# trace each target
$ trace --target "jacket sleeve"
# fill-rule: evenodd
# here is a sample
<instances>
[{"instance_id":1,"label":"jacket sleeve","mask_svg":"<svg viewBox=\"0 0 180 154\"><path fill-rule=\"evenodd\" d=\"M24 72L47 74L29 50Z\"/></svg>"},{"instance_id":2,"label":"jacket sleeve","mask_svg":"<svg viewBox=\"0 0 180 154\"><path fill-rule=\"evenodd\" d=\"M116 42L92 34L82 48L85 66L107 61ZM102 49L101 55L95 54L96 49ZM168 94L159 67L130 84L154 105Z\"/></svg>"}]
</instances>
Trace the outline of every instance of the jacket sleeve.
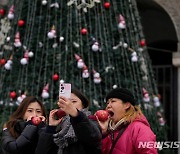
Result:
<instances>
[{"instance_id":1,"label":"jacket sleeve","mask_svg":"<svg viewBox=\"0 0 180 154\"><path fill-rule=\"evenodd\" d=\"M141 123L138 123L138 125L136 125L136 127L133 132L133 141L135 145L135 149L137 153L142 154L148 154L146 153L156 154L158 153L157 150L154 145L156 142L156 135L152 132L151 128Z\"/></svg>"},{"instance_id":2,"label":"jacket sleeve","mask_svg":"<svg viewBox=\"0 0 180 154\"><path fill-rule=\"evenodd\" d=\"M52 154L57 153L58 149L57 145L54 143L53 139L53 135L55 132L56 127L52 126L46 126L46 129L43 130L39 136L39 138L35 153L36 154L40 154L40 153L44 154L48 154L50 153Z\"/></svg>"},{"instance_id":3,"label":"jacket sleeve","mask_svg":"<svg viewBox=\"0 0 180 154\"><path fill-rule=\"evenodd\" d=\"M31 125L27 125L24 129L20 136L16 139L13 137L11 135L7 129L3 131L2 136L2 147L5 151L10 152L17 153L23 148L29 144L34 136L35 136L37 128L36 126Z\"/></svg>"},{"instance_id":4,"label":"jacket sleeve","mask_svg":"<svg viewBox=\"0 0 180 154\"><path fill-rule=\"evenodd\" d=\"M97 122L97 121L90 119L83 113L80 111L78 111L79 113L77 117L71 117L70 120L76 135L79 141L90 146L96 146L101 143L102 136L100 127L99 126Z\"/></svg>"}]
</instances>

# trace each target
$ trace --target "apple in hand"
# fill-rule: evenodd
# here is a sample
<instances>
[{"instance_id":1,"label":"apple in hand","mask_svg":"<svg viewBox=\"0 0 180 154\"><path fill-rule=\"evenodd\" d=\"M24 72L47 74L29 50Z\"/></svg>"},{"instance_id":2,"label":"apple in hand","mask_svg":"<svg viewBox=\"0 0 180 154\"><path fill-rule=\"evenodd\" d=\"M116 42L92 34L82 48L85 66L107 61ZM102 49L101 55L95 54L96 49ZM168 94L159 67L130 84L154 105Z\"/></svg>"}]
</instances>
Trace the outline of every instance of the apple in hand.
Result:
<instances>
[{"instance_id":1,"label":"apple in hand","mask_svg":"<svg viewBox=\"0 0 180 154\"><path fill-rule=\"evenodd\" d=\"M32 117L31 119L32 123L36 126L40 124L42 121L43 120L39 117Z\"/></svg>"},{"instance_id":2,"label":"apple in hand","mask_svg":"<svg viewBox=\"0 0 180 154\"><path fill-rule=\"evenodd\" d=\"M106 121L108 119L109 113L105 110L99 110L94 114L98 117L99 121L105 122L103 121Z\"/></svg>"},{"instance_id":3,"label":"apple in hand","mask_svg":"<svg viewBox=\"0 0 180 154\"><path fill-rule=\"evenodd\" d=\"M62 109L58 109L57 113L56 111L56 116L60 119L65 116L66 116L66 114Z\"/></svg>"}]
</instances>

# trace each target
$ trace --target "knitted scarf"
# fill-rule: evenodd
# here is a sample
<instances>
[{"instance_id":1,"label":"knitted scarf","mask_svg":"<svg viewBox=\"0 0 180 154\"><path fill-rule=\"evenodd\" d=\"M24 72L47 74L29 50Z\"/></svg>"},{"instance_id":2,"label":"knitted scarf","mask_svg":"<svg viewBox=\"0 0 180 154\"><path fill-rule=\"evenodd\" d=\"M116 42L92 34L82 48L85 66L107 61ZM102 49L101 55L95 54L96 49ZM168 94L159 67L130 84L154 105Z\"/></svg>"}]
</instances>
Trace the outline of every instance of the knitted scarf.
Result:
<instances>
[{"instance_id":1,"label":"knitted scarf","mask_svg":"<svg viewBox=\"0 0 180 154\"><path fill-rule=\"evenodd\" d=\"M70 122L70 118L67 114L67 116L65 116L57 129L57 133L53 135L54 137L54 141L59 148L58 150L58 154L63 154L63 149L69 145L78 141L77 137L76 136L72 126ZM87 116L91 115L91 112L86 108L84 109L82 109L81 112L82 112Z\"/></svg>"}]
</instances>

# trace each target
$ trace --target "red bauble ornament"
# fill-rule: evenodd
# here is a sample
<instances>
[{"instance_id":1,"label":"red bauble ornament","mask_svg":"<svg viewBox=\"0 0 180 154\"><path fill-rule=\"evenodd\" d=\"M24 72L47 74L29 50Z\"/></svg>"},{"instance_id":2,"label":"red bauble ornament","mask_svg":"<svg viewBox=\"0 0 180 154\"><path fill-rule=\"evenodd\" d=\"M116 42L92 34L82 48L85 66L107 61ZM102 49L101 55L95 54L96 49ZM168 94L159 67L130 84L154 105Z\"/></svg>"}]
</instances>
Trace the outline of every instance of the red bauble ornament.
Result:
<instances>
[{"instance_id":1,"label":"red bauble ornament","mask_svg":"<svg viewBox=\"0 0 180 154\"><path fill-rule=\"evenodd\" d=\"M10 98L15 99L17 95L15 91L11 91L13 92L10 92Z\"/></svg>"},{"instance_id":2,"label":"red bauble ornament","mask_svg":"<svg viewBox=\"0 0 180 154\"><path fill-rule=\"evenodd\" d=\"M98 117L99 121L101 121L103 122L107 120L109 115L108 111L104 110L99 110L94 114Z\"/></svg>"},{"instance_id":3,"label":"red bauble ornament","mask_svg":"<svg viewBox=\"0 0 180 154\"><path fill-rule=\"evenodd\" d=\"M87 33L87 29L86 28L82 28L81 30L81 34L84 35L88 34Z\"/></svg>"},{"instance_id":4,"label":"red bauble ornament","mask_svg":"<svg viewBox=\"0 0 180 154\"><path fill-rule=\"evenodd\" d=\"M56 81L59 79L59 75L58 74L54 74L53 76L53 80Z\"/></svg>"},{"instance_id":5,"label":"red bauble ornament","mask_svg":"<svg viewBox=\"0 0 180 154\"><path fill-rule=\"evenodd\" d=\"M105 2L104 5L105 8L108 9L110 8L110 3L109 2Z\"/></svg>"},{"instance_id":6,"label":"red bauble ornament","mask_svg":"<svg viewBox=\"0 0 180 154\"><path fill-rule=\"evenodd\" d=\"M4 58L0 60L0 65L4 65L6 62L6 60Z\"/></svg>"},{"instance_id":7,"label":"red bauble ornament","mask_svg":"<svg viewBox=\"0 0 180 154\"><path fill-rule=\"evenodd\" d=\"M18 26L21 27L25 25L25 24L24 20L19 20L18 22Z\"/></svg>"},{"instance_id":8,"label":"red bauble ornament","mask_svg":"<svg viewBox=\"0 0 180 154\"><path fill-rule=\"evenodd\" d=\"M60 109L56 112L56 116L60 119L65 116L66 116L66 113L61 109Z\"/></svg>"},{"instance_id":9,"label":"red bauble ornament","mask_svg":"<svg viewBox=\"0 0 180 154\"><path fill-rule=\"evenodd\" d=\"M32 123L36 126L40 124L42 121L43 120L39 117L32 117L31 119Z\"/></svg>"},{"instance_id":10,"label":"red bauble ornament","mask_svg":"<svg viewBox=\"0 0 180 154\"><path fill-rule=\"evenodd\" d=\"M140 42L140 46L143 47L147 44L146 43L145 39L142 39Z\"/></svg>"},{"instance_id":11,"label":"red bauble ornament","mask_svg":"<svg viewBox=\"0 0 180 154\"><path fill-rule=\"evenodd\" d=\"M5 10L4 9L0 9L0 15L3 16L4 16L5 12Z\"/></svg>"}]
</instances>

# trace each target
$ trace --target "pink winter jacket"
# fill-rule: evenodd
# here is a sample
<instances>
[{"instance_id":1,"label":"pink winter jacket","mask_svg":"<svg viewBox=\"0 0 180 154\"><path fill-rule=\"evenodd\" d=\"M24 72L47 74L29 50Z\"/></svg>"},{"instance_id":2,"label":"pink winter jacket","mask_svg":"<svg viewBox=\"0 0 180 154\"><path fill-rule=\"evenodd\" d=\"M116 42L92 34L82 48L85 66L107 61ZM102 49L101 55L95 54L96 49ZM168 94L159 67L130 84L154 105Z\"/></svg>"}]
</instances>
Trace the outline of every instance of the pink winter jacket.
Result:
<instances>
[{"instance_id":1,"label":"pink winter jacket","mask_svg":"<svg viewBox=\"0 0 180 154\"><path fill-rule=\"evenodd\" d=\"M129 124L128 126L123 133L116 143L116 144L112 152L112 154L158 154L157 149L152 146L152 142L153 144L155 140L156 142L156 137L154 133L153 133L147 120L144 115L142 117ZM112 145L112 141L111 136L109 133L102 141L102 154L109 154L110 149ZM114 131L114 139L117 136L119 131ZM145 146L150 140L151 146Z\"/></svg>"}]
</instances>

